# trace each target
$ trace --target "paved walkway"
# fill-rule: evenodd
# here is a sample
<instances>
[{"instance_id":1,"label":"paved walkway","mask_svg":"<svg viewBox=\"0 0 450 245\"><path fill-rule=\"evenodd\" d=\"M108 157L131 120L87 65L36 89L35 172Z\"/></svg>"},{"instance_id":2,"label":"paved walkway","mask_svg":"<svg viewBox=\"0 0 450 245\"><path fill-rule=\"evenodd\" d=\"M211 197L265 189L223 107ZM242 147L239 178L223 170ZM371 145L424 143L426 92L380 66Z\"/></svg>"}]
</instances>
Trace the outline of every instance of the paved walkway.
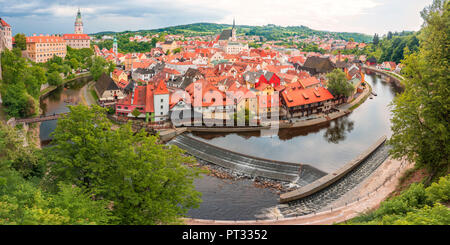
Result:
<instances>
[{"instance_id":1,"label":"paved walkway","mask_svg":"<svg viewBox=\"0 0 450 245\"><path fill-rule=\"evenodd\" d=\"M185 223L189 225L326 225L340 223L355 217L367 211L378 207L380 203L391 193L395 190L399 182L399 178L407 170L413 167L412 164L395 160L388 158L371 176L361 183L360 188L353 193L337 201L334 208L321 212L297 217L269 220L230 221L205 220L193 219L185 219ZM351 199L356 201L350 203ZM339 204L341 206L336 208Z\"/></svg>"},{"instance_id":2,"label":"paved walkway","mask_svg":"<svg viewBox=\"0 0 450 245\"><path fill-rule=\"evenodd\" d=\"M95 104L97 104L95 100L91 94L90 91L91 87L93 84L94 83L90 82L89 83L82 87L80 94L82 104L85 105L89 106Z\"/></svg>"}]
</instances>

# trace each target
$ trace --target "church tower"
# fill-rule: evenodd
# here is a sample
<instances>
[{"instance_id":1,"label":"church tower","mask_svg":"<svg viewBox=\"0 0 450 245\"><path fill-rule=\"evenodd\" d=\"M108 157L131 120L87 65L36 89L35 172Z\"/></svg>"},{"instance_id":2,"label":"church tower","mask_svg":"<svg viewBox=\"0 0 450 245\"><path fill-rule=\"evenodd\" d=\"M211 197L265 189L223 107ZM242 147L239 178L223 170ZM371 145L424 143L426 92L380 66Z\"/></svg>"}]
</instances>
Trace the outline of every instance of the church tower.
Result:
<instances>
[{"instance_id":1,"label":"church tower","mask_svg":"<svg viewBox=\"0 0 450 245\"><path fill-rule=\"evenodd\" d=\"M233 18L232 34L231 37L232 41L236 41L236 33L235 22L235 18Z\"/></svg>"},{"instance_id":2,"label":"church tower","mask_svg":"<svg viewBox=\"0 0 450 245\"><path fill-rule=\"evenodd\" d=\"M82 21L80 9L78 9L78 11L75 23L75 34L83 34L83 23Z\"/></svg>"},{"instance_id":3,"label":"church tower","mask_svg":"<svg viewBox=\"0 0 450 245\"><path fill-rule=\"evenodd\" d=\"M118 45L116 37L114 37L113 46L113 51L116 55L118 52Z\"/></svg>"}]
</instances>

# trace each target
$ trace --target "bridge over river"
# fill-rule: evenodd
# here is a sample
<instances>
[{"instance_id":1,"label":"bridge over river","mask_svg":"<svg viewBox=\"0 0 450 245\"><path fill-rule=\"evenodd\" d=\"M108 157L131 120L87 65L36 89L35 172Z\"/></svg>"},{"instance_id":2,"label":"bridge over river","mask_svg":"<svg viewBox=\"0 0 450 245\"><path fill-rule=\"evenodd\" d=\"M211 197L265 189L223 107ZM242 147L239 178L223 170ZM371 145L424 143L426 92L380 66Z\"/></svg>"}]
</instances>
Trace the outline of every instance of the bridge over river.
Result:
<instances>
[{"instance_id":1,"label":"bridge over river","mask_svg":"<svg viewBox=\"0 0 450 245\"><path fill-rule=\"evenodd\" d=\"M193 138L187 135L183 134L167 143L175 145L185 150L190 154L202 160L218 165L222 167L253 176L257 176L294 183L303 186L326 175L326 173L309 165L305 164L278 161L260 158L239 153L227 150Z\"/></svg>"},{"instance_id":2,"label":"bridge over river","mask_svg":"<svg viewBox=\"0 0 450 245\"><path fill-rule=\"evenodd\" d=\"M45 115L47 116L41 115L43 116L28 118L24 118L18 119L12 118L8 120L7 124L14 127L15 125L20 124L26 124L42 122L56 120L67 114L68 113L59 113L61 114Z\"/></svg>"}]
</instances>

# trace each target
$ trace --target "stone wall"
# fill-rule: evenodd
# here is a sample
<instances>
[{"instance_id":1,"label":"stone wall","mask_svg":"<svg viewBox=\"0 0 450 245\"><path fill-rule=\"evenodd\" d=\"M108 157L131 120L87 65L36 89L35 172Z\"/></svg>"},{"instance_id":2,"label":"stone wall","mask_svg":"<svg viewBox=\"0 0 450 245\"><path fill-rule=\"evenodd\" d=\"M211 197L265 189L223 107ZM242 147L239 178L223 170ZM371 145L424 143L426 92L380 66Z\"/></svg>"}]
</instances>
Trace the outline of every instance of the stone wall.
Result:
<instances>
[{"instance_id":1,"label":"stone wall","mask_svg":"<svg viewBox=\"0 0 450 245\"><path fill-rule=\"evenodd\" d=\"M348 173L355 168L367 158L371 154L377 149L386 141L387 137L383 136L373 145L369 147L366 151L361 154L356 158L345 165L336 171L325 176L317 180L310 184L300 188L291 192L285 193L280 195L280 203L285 203L303 198L313 194L329 186L343 177Z\"/></svg>"}]
</instances>

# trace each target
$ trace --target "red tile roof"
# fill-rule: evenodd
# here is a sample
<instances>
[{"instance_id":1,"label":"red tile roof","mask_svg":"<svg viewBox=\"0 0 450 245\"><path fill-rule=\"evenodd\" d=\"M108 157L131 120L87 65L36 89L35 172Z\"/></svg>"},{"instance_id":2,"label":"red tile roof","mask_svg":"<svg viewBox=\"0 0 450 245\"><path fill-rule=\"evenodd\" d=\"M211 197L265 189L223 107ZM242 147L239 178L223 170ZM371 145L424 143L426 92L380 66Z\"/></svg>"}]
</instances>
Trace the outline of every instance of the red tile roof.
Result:
<instances>
[{"instance_id":1,"label":"red tile roof","mask_svg":"<svg viewBox=\"0 0 450 245\"><path fill-rule=\"evenodd\" d=\"M301 89L295 88L291 88L284 90L281 94L287 106L290 107L305 105L324 101L329 100L334 98L330 92L326 88L320 87L314 87L316 88Z\"/></svg>"},{"instance_id":2,"label":"red tile roof","mask_svg":"<svg viewBox=\"0 0 450 245\"><path fill-rule=\"evenodd\" d=\"M0 18L0 25L1 25L5 27L10 27L10 25L5 21L3 20L5 19Z\"/></svg>"},{"instance_id":3,"label":"red tile roof","mask_svg":"<svg viewBox=\"0 0 450 245\"><path fill-rule=\"evenodd\" d=\"M169 94L169 92L167 88L166 84L164 80L160 80L157 85L156 89L154 90L154 94Z\"/></svg>"},{"instance_id":4,"label":"red tile roof","mask_svg":"<svg viewBox=\"0 0 450 245\"><path fill-rule=\"evenodd\" d=\"M41 35L43 36L34 36L26 37L26 42L29 43L65 43L65 39L64 41L63 37L57 36L47 36Z\"/></svg>"},{"instance_id":5,"label":"red tile roof","mask_svg":"<svg viewBox=\"0 0 450 245\"><path fill-rule=\"evenodd\" d=\"M90 39L88 35L86 34L64 34L63 37L65 40L88 40Z\"/></svg>"},{"instance_id":6,"label":"red tile roof","mask_svg":"<svg viewBox=\"0 0 450 245\"><path fill-rule=\"evenodd\" d=\"M320 84L320 81L315 77L310 77L308 78L300 79L299 81L300 83L303 87L304 88L310 87L311 86Z\"/></svg>"}]
</instances>

